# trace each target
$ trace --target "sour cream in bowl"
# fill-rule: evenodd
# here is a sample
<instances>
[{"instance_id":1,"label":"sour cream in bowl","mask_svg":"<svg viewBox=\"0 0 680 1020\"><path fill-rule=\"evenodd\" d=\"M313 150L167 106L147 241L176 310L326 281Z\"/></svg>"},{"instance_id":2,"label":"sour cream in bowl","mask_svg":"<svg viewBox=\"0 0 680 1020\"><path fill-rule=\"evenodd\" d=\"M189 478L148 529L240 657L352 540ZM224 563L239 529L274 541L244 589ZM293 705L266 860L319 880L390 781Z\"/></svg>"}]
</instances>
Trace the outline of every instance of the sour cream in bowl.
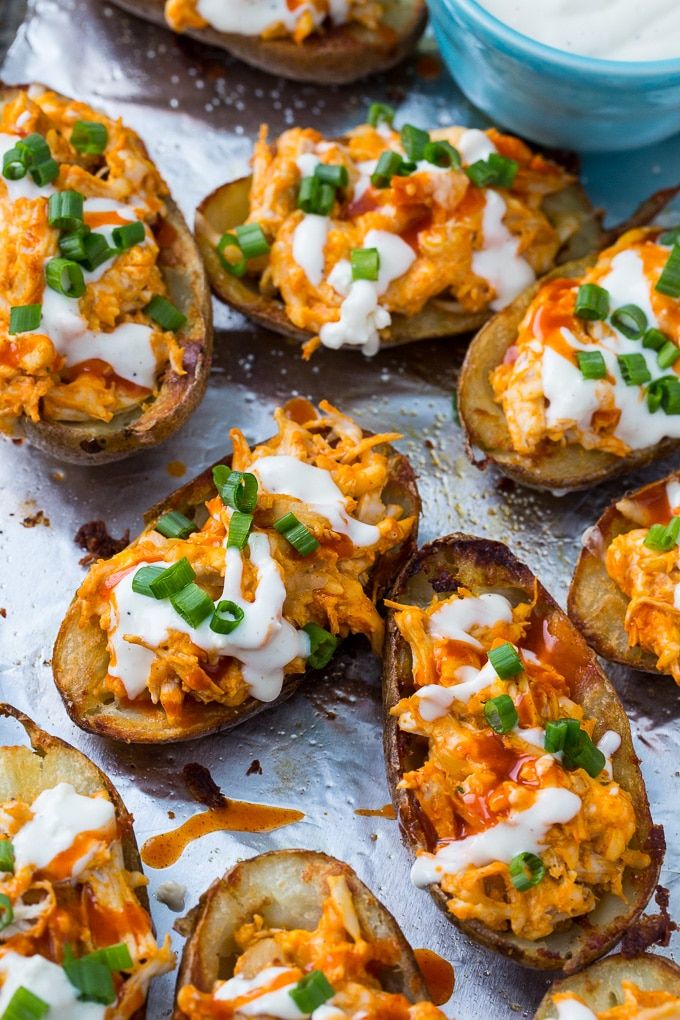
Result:
<instances>
[{"instance_id":1,"label":"sour cream in bowl","mask_svg":"<svg viewBox=\"0 0 680 1020\"><path fill-rule=\"evenodd\" d=\"M431 19L444 58L453 77L471 100L495 122L540 143L586 151L624 150L650 144L680 131L680 3L676 0L560 0L429 0Z\"/></svg>"}]
</instances>

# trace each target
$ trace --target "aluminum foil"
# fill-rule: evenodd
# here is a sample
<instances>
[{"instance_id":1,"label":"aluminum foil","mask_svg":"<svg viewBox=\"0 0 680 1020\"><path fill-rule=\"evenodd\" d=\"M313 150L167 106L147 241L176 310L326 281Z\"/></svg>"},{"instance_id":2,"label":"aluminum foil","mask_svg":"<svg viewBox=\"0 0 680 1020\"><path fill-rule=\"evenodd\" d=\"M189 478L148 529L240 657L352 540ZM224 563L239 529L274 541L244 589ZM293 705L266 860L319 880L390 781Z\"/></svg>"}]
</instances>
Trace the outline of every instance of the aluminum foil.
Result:
<instances>
[{"instance_id":1,"label":"aluminum foil","mask_svg":"<svg viewBox=\"0 0 680 1020\"><path fill-rule=\"evenodd\" d=\"M422 343L367 359L357 353L321 351L306 365L296 345L252 329L242 318L217 305L215 359L207 398L181 434L158 450L122 463L92 469L63 465L33 450L4 441L0 449L0 695L88 754L111 776L135 817L138 842L175 827L201 808L190 798L180 774L185 763L200 761L228 796L301 809L305 820L270 834L215 833L193 843L173 867L148 873L157 933L165 935L177 917L153 895L169 878L187 887L187 906L236 860L276 847L297 846L324 850L349 862L395 914L412 944L432 948L454 964L458 981L446 1015L462 1020L530 1016L549 982L469 942L440 914L427 894L412 887L409 878L410 855L400 844L397 823L389 818L357 816L356 809L379 809L389 801L383 767L378 663L358 647L342 654L325 680L305 686L291 702L229 733L166 749L127 748L86 735L70 723L52 681L49 658L59 622L83 574L73 536L83 522L103 517L114 535L140 529L142 511L174 488L183 469L184 481L226 452L228 428L239 424L251 441L272 434L272 407L294 394L331 399L370 429L403 432L402 447L417 468L423 501L422 540L459 530L507 541L563 604L582 533L624 482L569 496L540 495L505 484L494 471L480 472L467 461L450 400L462 354L461 342ZM443 71L437 72L433 41L426 39L418 56L388 76L340 90L294 85L256 72L218 52L140 22L97 0L34 0L1 73L6 82L40 81L124 118L141 133L191 223L196 202L218 184L246 171L252 136L262 120L276 133L293 123L314 124L332 135L357 122L371 99L398 103L401 115L421 125L482 122ZM656 821L664 824L669 847L662 876L679 915L677 787L680 745L676 721L680 696L671 681L610 668L629 711ZM589 157L584 170L593 197L618 218L651 190L671 182L680 157L679 139L627 157ZM148 1015L153 1020L170 1014L174 979L168 976L154 985ZM671 469L661 463L625 481L636 486ZM15 723L1 724L1 742L19 737ZM263 773L247 772L256 758Z\"/></svg>"}]
</instances>

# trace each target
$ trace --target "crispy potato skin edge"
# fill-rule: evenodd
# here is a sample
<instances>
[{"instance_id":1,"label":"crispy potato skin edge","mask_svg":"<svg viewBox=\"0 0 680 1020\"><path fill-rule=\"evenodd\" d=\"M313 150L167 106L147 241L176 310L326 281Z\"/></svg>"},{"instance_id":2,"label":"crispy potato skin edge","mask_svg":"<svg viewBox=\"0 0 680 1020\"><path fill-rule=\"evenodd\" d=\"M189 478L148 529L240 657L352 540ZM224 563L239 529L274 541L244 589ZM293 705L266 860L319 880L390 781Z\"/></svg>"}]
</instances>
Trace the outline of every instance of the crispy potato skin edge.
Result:
<instances>
[{"instance_id":1,"label":"crispy potato skin edge","mask_svg":"<svg viewBox=\"0 0 680 1020\"><path fill-rule=\"evenodd\" d=\"M580 996L591 1008L604 1009L609 1006L609 990L613 988L619 991L622 980L633 980L647 990L662 989L680 996L680 968L673 962L663 957L646 953L628 958L618 954L596 963L579 974L557 982L549 989L541 1003L535 1016L535 1020L551 1020L557 1016L551 1000L554 993L570 991Z\"/></svg>"}]
</instances>

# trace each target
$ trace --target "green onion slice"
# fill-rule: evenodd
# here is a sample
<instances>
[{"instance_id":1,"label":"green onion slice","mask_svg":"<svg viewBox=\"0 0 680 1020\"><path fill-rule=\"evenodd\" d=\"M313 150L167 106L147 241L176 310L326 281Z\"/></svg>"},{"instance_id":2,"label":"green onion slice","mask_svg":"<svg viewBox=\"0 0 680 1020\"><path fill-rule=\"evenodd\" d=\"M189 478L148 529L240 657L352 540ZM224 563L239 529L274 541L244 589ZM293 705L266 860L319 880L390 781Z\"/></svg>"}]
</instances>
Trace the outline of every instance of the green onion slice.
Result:
<instances>
[{"instance_id":1,"label":"green onion slice","mask_svg":"<svg viewBox=\"0 0 680 1020\"><path fill-rule=\"evenodd\" d=\"M180 590L170 595L170 603L175 610L191 628L197 628L206 618L214 613L215 606L209 595L195 583L191 582L187 584Z\"/></svg>"},{"instance_id":2,"label":"green onion slice","mask_svg":"<svg viewBox=\"0 0 680 1020\"><path fill-rule=\"evenodd\" d=\"M377 281L379 276L380 262L380 256L377 248L362 248L352 250L350 255L353 280L360 280Z\"/></svg>"},{"instance_id":3,"label":"green onion slice","mask_svg":"<svg viewBox=\"0 0 680 1020\"><path fill-rule=\"evenodd\" d=\"M500 734L506 733L513 729L518 723L518 714L511 698L506 694L502 694L486 702L484 706L484 715L492 730Z\"/></svg>"},{"instance_id":4,"label":"green onion slice","mask_svg":"<svg viewBox=\"0 0 680 1020\"><path fill-rule=\"evenodd\" d=\"M97 1002L104 1005L110 1005L117 999L111 971L105 962L87 955L77 960L67 945L62 966L70 983L79 991L79 999L83 1001Z\"/></svg>"},{"instance_id":5,"label":"green onion slice","mask_svg":"<svg viewBox=\"0 0 680 1020\"><path fill-rule=\"evenodd\" d=\"M16 146L22 154L26 166L33 167L45 162L49 160L52 155L49 147L44 137L38 133L33 133L17 141Z\"/></svg>"},{"instance_id":6,"label":"green onion slice","mask_svg":"<svg viewBox=\"0 0 680 1020\"><path fill-rule=\"evenodd\" d=\"M609 313L609 293L603 288L595 284L584 284L578 287L574 311L575 315L585 320L594 321L605 320Z\"/></svg>"},{"instance_id":7,"label":"green onion slice","mask_svg":"<svg viewBox=\"0 0 680 1020\"><path fill-rule=\"evenodd\" d=\"M591 739L584 730L580 730L578 740L574 746L565 747L563 761L564 765L570 769L583 768L593 779L600 775L606 763L606 757L593 743Z\"/></svg>"},{"instance_id":8,"label":"green onion slice","mask_svg":"<svg viewBox=\"0 0 680 1020\"><path fill-rule=\"evenodd\" d=\"M318 163L314 171L314 176L323 182L335 188L346 188L349 182L349 176L347 168L343 165L339 164L330 164Z\"/></svg>"},{"instance_id":9,"label":"green onion slice","mask_svg":"<svg viewBox=\"0 0 680 1020\"><path fill-rule=\"evenodd\" d=\"M136 571L133 577L131 585L133 592L153 598L156 598L150 586L151 582L163 573L165 568L158 566L145 566Z\"/></svg>"},{"instance_id":10,"label":"green onion slice","mask_svg":"<svg viewBox=\"0 0 680 1020\"><path fill-rule=\"evenodd\" d=\"M59 174L59 165L54 159L50 158L49 159L30 168L30 174L35 183L39 186L45 186L54 182L57 178Z\"/></svg>"},{"instance_id":11,"label":"green onion slice","mask_svg":"<svg viewBox=\"0 0 680 1020\"><path fill-rule=\"evenodd\" d=\"M618 307L612 314L610 320L611 324L621 333L628 338L636 340L641 338L647 328L647 318L645 312L638 306L631 304Z\"/></svg>"},{"instance_id":12,"label":"green onion slice","mask_svg":"<svg viewBox=\"0 0 680 1020\"><path fill-rule=\"evenodd\" d=\"M228 600L222 600L216 606L210 623L210 627L214 632L222 634L228 634L237 628L244 618L244 610L238 605L232 601Z\"/></svg>"},{"instance_id":13,"label":"green onion slice","mask_svg":"<svg viewBox=\"0 0 680 1020\"><path fill-rule=\"evenodd\" d=\"M12 996L2 1016L2 1020L42 1020L50 1010L50 1005L26 988L20 985Z\"/></svg>"},{"instance_id":14,"label":"green onion slice","mask_svg":"<svg viewBox=\"0 0 680 1020\"><path fill-rule=\"evenodd\" d=\"M316 213L323 216L329 215L333 207L336 197L336 191L334 187L329 184L322 182L319 191Z\"/></svg>"},{"instance_id":15,"label":"green onion slice","mask_svg":"<svg viewBox=\"0 0 680 1020\"><path fill-rule=\"evenodd\" d=\"M3 156L3 176L9 180L18 180L23 178L27 172L27 168L25 160L25 156L17 146L5 152Z\"/></svg>"},{"instance_id":16,"label":"green onion slice","mask_svg":"<svg viewBox=\"0 0 680 1020\"><path fill-rule=\"evenodd\" d=\"M115 246L119 251L124 251L144 241L146 236L144 224L140 221L130 223L115 227L112 231L112 239Z\"/></svg>"},{"instance_id":17,"label":"green onion slice","mask_svg":"<svg viewBox=\"0 0 680 1020\"><path fill-rule=\"evenodd\" d=\"M326 216L331 212L336 196L335 186L329 183L316 174L316 169L315 174L309 177L305 177L301 182L298 194L298 207L307 213Z\"/></svg>"},{"instance_id":18,"label":"green onion slice","mask_svg":"<svg viewBox=\"0 0 680 1020\"><path fill-rule=\"evenodd\" d=\"M6 928L12 923L14 916L11 899L6 894L0 893L0 932Z\"/></svg>"},{"instance_id":19,"label":"green onion slice","mask_svg":"<svg viewBox=\"0 0 680 1020\"><path fill-rule=\"evenodd\" d=\"M512 858L509 865L510 874L513 885L520 892L526 891L541 882L545 875L545 868L541 858L530 852L525 851Z\"/></svg>"},{"instance_id":20,"label":"green onion slice","mask_svg":"<svg viewBox=\"0 0 680 1020\"><path fill-rule=\"evenodd\" d=\"M393 176L400 175L404 161L399 153L389 150L382 153L379 158L375 169L371 176L371 183L374 187L382 189L389 186Z\"/></svg>"},{"instance_id":21,"label":"green onion slice","mask_svg":"<svg viewBox=\"0 0 680 1020\"><path fill-rule=\"evenodd\" d=\"M315 623L309 623L302 628L310 639L310 652L307 658L308 665L315 669L321 669L329 663L334 654L338 644L338 639L331 633Z\"/></svg>"},{"instance_id":22,"label":"green onion slice","mask_svg":"<svg viewBox=\"0 0 680 1020\"><path fill-rule=\"evenodd\" d=\"M673 366L680 356L680 349L676 344L669 340L664 345L657 353L657 363L661 369L666 369Z\"/></svg>"},{"instance_id":23,"label":"green onion slice","mask_svg":"<svg viewBox=\"0 0 680 1020\"><path fill-rule=\"evenodd\" d=\"M665 376L651 382L647 391L647 403L650 411L655 412L660 406L666 414L680 414L680 380L675 376Z\"/></svg>"},{"instance_id":24,"label":"green onion slice","mask_svg":"<svg viewBox=\"0 0 680 1020\"><path fill-rule=\"evenodd\" d=\"M594 351L577 351L576 355L579 368L582 374L585 379L596 380L606 377L606 366L603 355L600 351L592 350Z\"/></svg>"},{"instance_id":25,"label":"green onion slice","mask_svg":"<svg viewBox=\"0 0 680 1020\"><path fill-rule=\"evenodd\" d=\"M217 465L212 472L213 480L216 488L224 504L245 513L252 513L257 506L258 484L256 476L249 472L232 471L227 465Z\"/></svg>"},{"instance_id":26,"label":"green onion slice","mask_svg":"<svg viewBox=\"0 0 680 1020\"><path fill-rule=\"evenodd\" d=\"M295 548L298 553L304 557L308 556L318 549L319 542L291 511L274 523L274 528Z\"/></svg>"},{"instance_id":27,"label":"green onion slice","mask_svg":"<svg viewBox=\"0 0 680 1020\"><path fill-rule=\"evenodd\" d=\"M236 277L242 277L247 272L247 261L241 251L238 240L235 234L227 232L222 235L216 247L216 250L222 266L227 272ZM239 260L234 263L225 257L226 250L232 248L238 251L240 256Z\"/></svg>"},{"instance_id":28,"label":"green onion slice","mask_svg":"<svg viewBox=\"0 0 680 1020\"><path fill-rule=\"evenodd\" d=\"M155 526L155 530L167 538L174 538L185 539L198 530L195 524L183 514L178 511L171 511L160 517Z\"/></svg>"},{"instance_id":29,"label":"green onion slice","mask_svg":"<svg viewBox=\"0 0 680 1020\"><path fill-rule=\"evenodd\" d=\"M410 161L417 163L424 158L425 148L430 142L430 138L429 133L410 124L406 124L401 128L400 135L400 139L403 147Z\"/></svg>"},{"instance_id":30,"label":"green onion slice","mask_svg":"<svg viewBox=\"0 0 680 1020\"><path fill-rule=\"evenodd\" d=\"M45 269L46 281L50 288L61 294L74 299L80 298L85 292L85 282L81 266L70 260L62 258L54 258L47 262Z\"/></svg>"},{"instance_id":31,"label":"green onion slice","mask_svg":"<svg viewBox=\"0 0 680 1020\"><path fill-rule=\"evenodd\" d=\"M229 530L227 540L227 546L239 549L243 549L247 543L253 524L254 519L252 514L234 510L229 523Z\"/></svg>"},{"instance_id":32,"label":"green onion slice","mask_svg":"<svg viewBox=\"0 0 680 1020\"><path fill-rule=\"evenodd\" d=\"M523 671L523 667L520 659L513 645L508 642L506 642L489 651L488 658L500 679L505 680L509 680Z\"/></svg>"},{"instance_id":33,"label":"green onion slice","mask_svg":"<svg viewBox=\"0 0 680 1020\"><path fill-rule=\"evenodd\" d=\"M79 120L75 123L70 140L72 146L78 151L84 154L95 155L103 153L108 141L108 129L103 123Z\"/></svg>"},{"instance_id":34,"label":"green onion slice","mask_svg":"<svg viewBox=\"0 0 680 1020\"><path fill-rule=\"evenodd\" d=\"M457 169L461 167L461 161L460 152L447 141L443 141L430 142L425 146L423 157L424 160L438 166L453 168Z\"/></svg>"},{"instance_id":35,"label":"green onion slice","mask_svg":"<svg viewBox=\"0 0 680 1020\"><path fill-rule=\"evenodd\" d=\"M300 1011L305 1014L312 1013L335 994L334 989L321 971L315 970L305 975L294 988L290 989L289 994Z\"/></svg>"},{"instance_id":36,"label":"green onion slice","mask_svg":"<svg viewBox=\"0 0 680 1020\"><path fill-rule=\"evenodd\" d=\"M160 295L154 295L150 302L144 308L145 313L164 330L175 332L183 327L187 323L187 318L174 304L164 297Z\"/></svg>"},{"instance_id":37,"label":"green onion slice","mask_svg":"<svg viewBox=\"0 0 680 1020\"><path fill-rule=\"evenodd\" d=\"M70 233L60 235L58 243L61 253L66 258L78 262L82 262L87 258L84 241L85 237L90 233L90 228L84 225L78 229Z\"/></svg>"},{"instance_id":38,"label":"green onion slice","mask_svg":"<svg viewBox=\"0 0 680 1020\"><path fill-rule=\"evenodd\" d=\"M8 839L2 839L0 842L0 872L9 873L13 873L15 857L13 843Z\"/></svg>"},{"instance_id":39,"label":"green onion slice","mask_svg":"<svg viewBox=\"0 0 680 1020\"><path fill-rule=\"evenodd\" d=\"M642 346L647 349L660 350L669 339L667 335L657 328L652 327L647 329L642 339Z\"/></svg>"},{"instance_id":40,"label":"green onion slice","mask_svg":"<svg viewBox=\"0 0 680 1020\"><path fill-rule=\"evenodd\" d=\"M646 360L642 354L638 352L619 355L617 359L622 377L626 385L630 386L637 385L641 385L651 380L651 374L647 366Z\"/></svg>"},{"instance_id":41,"label":"green onion slice","mask_svg":"<svg viewBox=\"0 0 680 1020\"><path fill-rule=\"evenodd\" d=\"M659 292L674 298L680 297L680 244L676 243L673 247L665 266L654 288Z\"/></svg>"},{"instance_id":42,"label":"green onion slice","mask_svg":"<svg viewBox=\"0 0 680 1020\"><path fill-rule=\"evenodd\" d=\"M649 529L644 541L645 546L656 551L667 552L677 545L680 534L680 516L675 515L667 525L654 524Z\"/></svg>"},{"instance_id":43,"label":"green onion slice","mask_svg":"<svg viewBox=\"0 0 680 1020\"><path fill-rule=\"evenodd\" d=\"M116 251L110 247L106 238L103 234L89 232L83 235L82 244L84 252L84 256L81 261L86 269L90 272L92 272L105 262L113 258L116 253Z\"/></svg>"},{"instance_id":44,"label":"green onion slice","mask_svg":"<svg viewBox=\"0 0 680 1020\"><path fill-rule=\"evenodd\" d=\"M187 558L183 557L168 568L163 569L159 575L149 581L149 587L155 599L161 599L173 596L194 581L196 575Z\"/></svg>"},{"instance_id":45,"label":"green onion slice","mask_svg":"<svg viewBox=\"0 0 680 1020\"><path fill-rule=\"evenodd\" d=\"M663 233L658 237L657 242L662 245L671 247L680 241L680 227L676 227Z\"/></svg>"},{"instance_id":46,"label":"green onion slice","mask_svg":"<svg viewBox=\"0 0 680 1020\"><path fill-rule=\"evenodd\" d=\"M545 727L544 740L544 750L553 753L557 753L577 745L579 740L580 724L579 719L569 718L565 718L548 722Z\"/></svg>"},{"instance_id":47,"label":"green onion slice","mask_svg":"<svg viewBox=\"0 0 680 1020\"><path fill-rule=\"evenodd\" d=\"M10 317L8 333L11 335L27 332L38 328L40 324L42 313L42 304L30 304L32 305L15 306L10 309Z\"/></svg>"},{"instance_id":48,"label":"green onion slice","mask_svg":"<svg viewBox=\"0 0 680 1020\"><path fill-rule=\"evenodd\" d=\"M134 964L128 945L124 942L122 942L96 950L88 954L84 959L94 959L105 964L112 972L127 970L132 968Z\"/></svg>"},{"instance_id":49,"label":"green onion slice","mask_svg":"<svg viewBox=\"0 0 680 1020\"><path fill-rule=\"evenodd\" d=\"M48 199L48 222L50 226L60 230L72 231L83 225L83 216L84 198L82 194L71 189L53 193Z\"/></svg>"},{"instance_id":50,"label":"green onion slice","mask_svg":"<svg viewBox=\"0 0 680 1020\"><path fill-rule=\"evenodd\" d=\"M486 160L479 160L465 168L465 172L470 180L478 187L494 186L504 188L511 188L519 171L519 165L516 161L503 156L497 153L491 153Z\"/></svg>"},{"instance_id":51,"label":"green onion slice","mask_svg":"<svg viewBox=\"0 0 680 1020\"><path fill-rule=\"evenodd\" d=\"M368 124L373 127L378 127L380 123L384 123L391 127L393 123L395 115L394 108L386 104L379 102L375 102L370 105L368 112Z\"/></svg>"},{"instance_id":52,"label":"green onion slice","mask_svg":"<svg viewBox=\"0 0 680 1020\"><path fill-rule=\"evenodd\" d=\"M248 223L236 227L235 231L241 251L246 258L246 260L270 253L270 246L259 223Z\"/></svg>"}]
</instances>

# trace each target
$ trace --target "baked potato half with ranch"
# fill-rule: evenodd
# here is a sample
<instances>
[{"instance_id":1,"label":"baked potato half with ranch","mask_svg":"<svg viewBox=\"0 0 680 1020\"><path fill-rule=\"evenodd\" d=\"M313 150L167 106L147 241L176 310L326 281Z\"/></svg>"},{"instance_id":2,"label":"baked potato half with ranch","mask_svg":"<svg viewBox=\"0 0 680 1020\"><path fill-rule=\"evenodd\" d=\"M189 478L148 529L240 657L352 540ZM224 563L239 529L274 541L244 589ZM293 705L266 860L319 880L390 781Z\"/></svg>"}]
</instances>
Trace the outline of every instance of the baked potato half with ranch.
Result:
<instances>
[{"instance_id":1,"label":"baked potato half with ranch","mask_svg":"<svg viewBox=\"0 0 680 1020\"><path fill-rule=\"evenodd\" d=\"M414 474L407 460L390 445L397 434L371 435L324 401L318 411L307 401L297 398L275 412L279 434L251 449L241 431L232 429L233 455L204 472L148 512L145 529L125 550L92 566L63 621L53 653L54 678L72 719L84 729L130 743L184 740L234 726L291 695L309 669L326 666L340 639L352 633L365 635L377 655L382 648L384 626L375 604L415 547L419 506ZM159 588L153 577L163 573Z\"/></svg>"},{"instance_id":2,"label":"baked potato half with ranch","mask_svg":"<svg viewBox=\"0 0 680 1020\"><path fill-rule=\"evenodd\" d=\"M446 127L428 132L408 123L395 130L393 109L373 103L366 122L335 141L310 128L291 128L272 143L263 125L253 154L253 175L221 186L201 201L196 214L195 233L215 294L258 324L303 342L306 357L320 345L333 349L356 346L370 356L382 347L474 331L534 280L559 263L592 250L601 242L600 220L575 178L555 162L535 153L521 141L498 131Z\"/></svg>"},{"instance_id":3,"label":"baked potato half with ranch","mask_svg":"<svg viewBox=\"0 0 680 1020\"><path fill-rule=\"evenodd\" d=\"M384 662L385 748L388 777L406 845L416 854L411 878L418 887L427 887L446 915L473 939L529 967L574 972L607 952L643 910L656 886L663 847L662 831L653 826L644 784L633 748L628 720L617 694L579 633L532 573L501 543L455 533L424 546L405 567L392 590Z\"/></svg>"},{"instance_id":4,"label":"baked potato half with ranch","mask_svg":"<svg viewBox=\"0 0 680 1020\"><path fill-rule=\"evenodd\" d=\"M313 0L303 5L280 0L181 0L114 0L117 6L136 16L226 50L232 55L261 70L293 80L318 84L345 84L388 69L401 61L416 44L425 27L427 14L424 0L351 0L339 4L330 0Z\"/></svg>"},{"instance_id":5,"label":"baked potato half with ranch","mask_svg":"<svg viewBox=\"0 0 680 1020\"><path fill-rule=\"evenodd\" d=\"M472 457L476 451L520 483L541 489L572 490L586 488L664 456L680 446L680 380L676 371L680 355L680 288L673 276L680 256L679 231L639 227L624 232L606 249L560 267L529 288L483 327L468 349L459 380L458 407Z\"/></svg>"},{"instance_id":6,"label":"baked potato half with ranch","mask_svg":"<svg viewBox=\"0 0 680 1020\"><path fill-rule=\"evenodd\" d=\"M572 1017L576 1020L634 1020L640 1016L664 1018L680 1015L680 968L673 962L663 957L650 954L629 957L613 955L568 978L554 984L543 999L534 1020L568 1020Z\"/></svg>"},{"instance_id":7,"label":"baked potato half with ranch","mask_svg":"<svg viewBox=\"0 0 680 1020\"><path fill-rule=\"evenodd\" d=\"M195 909L175 926L187 939L178 976L174 1020L202 1020L221 1016L230 1008L240 1017L239 1005L249 1002L248 1015L314 1017L340 1020L358 1015L373 1020L388 1016L412 1020L444 1020L444 1016L431 1002L414 954L394 918L347 865L322 853L304 850L285 850L266 853L236 865L204 893ZM261 998L261 1011L253 1005ZM291 1009L291 996L298 1012Z\"/></svg>"},{"instance_id":8,"label":"baked potato half with ranch","mask_svg":"<svg viewBox=\"0 0 680 1020\"><path fill-rule=\"evenodd\" d=\"M583 536L583 546L573 575L568 598L569 615L591 646L603 657L645 672L669 675L680 685L680 617L677 612L680 575L678 567L678 538L680 534L680 470L627 494L608 506L598 520Z\"/></svg>"},{"instance_id":9,"label":"baked potato half with ranch","mask_svg":"<svg viewBox=\"0 0 680 1020\"><path fill-rule=\"evenodd\" d=\"M132 821L113 785L91 761L70 745L42 731L22 713L8 705L0 705L0 715L16 719L24 728L31 745L0 746L0 1012L5 1016L75 1015L76 1008L91 1020L139 1020L145 1018L147 993L152 979L173 969L175 962L168 937L161 948L156 944Z\"/></svg>"},{"instance_id":10,"label":"baked potato half with ranch","mask_svg":"<svg viewBox=\"0 0 680 1020\"><path fill-rule=\"evenodd\" d=\"M3 253L0 269L0 431L26 437L36 446L65 461L96 464L119 459L164 441L179 428L200 401L208 379L212 341L210 297L201 259L186 223L140 138L120 121L41 86L0 86L0 223Z\"/></svg>"}]
</instances>

